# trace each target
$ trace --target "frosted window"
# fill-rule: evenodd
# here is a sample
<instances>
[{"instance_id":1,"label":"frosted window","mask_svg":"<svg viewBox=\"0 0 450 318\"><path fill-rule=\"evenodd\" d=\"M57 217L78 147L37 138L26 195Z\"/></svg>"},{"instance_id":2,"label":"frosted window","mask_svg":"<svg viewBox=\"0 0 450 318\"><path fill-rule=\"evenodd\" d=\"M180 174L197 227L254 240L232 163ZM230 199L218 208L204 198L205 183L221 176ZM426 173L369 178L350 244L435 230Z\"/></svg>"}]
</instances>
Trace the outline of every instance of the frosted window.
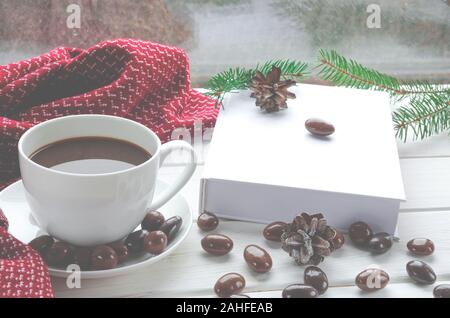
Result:
<instances>
[{"instance_id":1,"label":"frosted window","mask_svg":"<svg viewBox=\"0 0 450 318\"><path fill-rule=\"evenodd\" d=\"M132 1L110 0L106 1L92 0L0 0L0 63L5 64L45 52L57 46L70 46L87 47L100 41L120 37L131 37L174 45L186 49L190 56L193 82L199 87L211 75L230 66L250 66L262 61L275 58L288 58L314 61L318 48L332 48L361 62L404 78L423 78L450 83L450 0L245 0L136 0ZM67 27L67 7L72 3L80 6L81 25L79 29ZM380 24L374 26L372 16L374 5L379 8Z\"/></svg>"}]
</instances>

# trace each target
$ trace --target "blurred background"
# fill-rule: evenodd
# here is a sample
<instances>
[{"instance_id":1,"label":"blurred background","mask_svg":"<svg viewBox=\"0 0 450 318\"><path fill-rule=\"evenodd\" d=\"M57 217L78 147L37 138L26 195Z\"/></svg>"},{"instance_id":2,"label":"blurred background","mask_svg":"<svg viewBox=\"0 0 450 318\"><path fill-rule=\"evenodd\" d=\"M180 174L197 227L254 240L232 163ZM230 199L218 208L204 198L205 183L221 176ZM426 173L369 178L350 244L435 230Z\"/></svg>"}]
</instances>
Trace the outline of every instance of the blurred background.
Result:
<instances>
[{"instance_id":1,"label":"blurred background","mask_svg":"<svg viewBox=\"0 0 450 318\"><path fill-rule=\"evenodd\" d=\"M46 52L58 46L71 46L85 48L103 40L121 37L130 37L182 47L188 52L191 63L191 75L194 86L199 87L212 75L231 66L251 66L270 59L288 58L314 62L319 48L333 49L362 63L405 79L426 79L435 82L450 83L450 0L193 0L0 0L0 64L10 63ZM80 28L68 28L66 22L69 15L66 10L70 4L78 4L80 9ZM366 22L369 15L367 8L371 3L380 6L380 28L368 28Z\"/></svg>"}]
</instances>

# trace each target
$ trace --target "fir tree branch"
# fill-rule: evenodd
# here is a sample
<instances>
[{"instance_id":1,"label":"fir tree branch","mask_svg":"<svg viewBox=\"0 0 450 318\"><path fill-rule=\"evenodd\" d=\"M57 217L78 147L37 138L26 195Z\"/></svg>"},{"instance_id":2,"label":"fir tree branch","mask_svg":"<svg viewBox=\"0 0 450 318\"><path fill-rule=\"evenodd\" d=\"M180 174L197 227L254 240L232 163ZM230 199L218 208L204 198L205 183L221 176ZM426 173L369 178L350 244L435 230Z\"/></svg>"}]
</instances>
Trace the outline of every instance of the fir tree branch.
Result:
<instances>
[{"instance_id":1,"label":"fir tree branch","mask_svg":"<svg viewBox=\"0 0 450 318\"><path fill-rule=\"evenodd\" d=\"M333 50L331 51L319 50L319 75L322 79L330 81L337 85L341 86L364 89L374 89L389 92L400 93L400 84L396 78L383 74L375 70L365 67L353 60L348 60Z\"/></svg>"},{"instance_id":2,"label":"fir tree branch","mask_svg":"<svg viewBox=\"0 0 450 318\"><path fill-rule=\"evenodd\" d=\"M265 63L261 66L257 65L256 70L260 71L265 75L271 70L273 65L281 69L281 76L285 79L289 79L298 80L299 78L303 78L307 76L308 72L307 71L308 65L300 61L288 60L273 60Z\"/></svg>"},{"instance_id":3,"label":"fir tree branch","mask_svg":"<svg viewBox=\"0 0 450 318\"><path fill-rule=\"evenodd\" d=\"M423 139L442 132L450 128L450 102L446 94L431 94L412 98L408 106L402 106L393 112L393 121L397 137L405 141L407 140L409 131L412 131L414 140L419 139L417 138Z\"/></svg>"},{"instance_id":4,"label":"fir tree branch","mask_svg":"<svg viewBox=\"0 0 450 318\"><path fill-rule=\"evenodd\" d=\"M333 50L332 51L320 50L319 65L319 75L324 79L332 82L337 85L341 86L364 89L371 89L384 91L389 93L398 100L408 95L439 93L450 93L450 89L442 86L432 85L426 82L418 82L414 81L406 82L401 82L393 77L364 66L353 60L348 60Z\"/></svg>"},{"instance_id":5,"label":"fir tree branch","mask_svg":"<svg viewBox=\"0 0 450 318\"><path fill-rule=\"evenodd\" d=\"M213 96L219 96L227 92L230 92L234 90L246 89L254 74L254 70L249 70L242 68L230 68L212 77L206 84L205 88L209 90L208 95Z\"/></svg>"},{"instance_id":6,"label":"fir tree branch","mask_svg":"<svg viewBox=\"0 0 450 318\"><path fill-rule=\"evenodd\" d=\"M307 69L308 65L304 62L292 60L272 60L260 65L258 64L255 68L251 69L239 68L231 68L215 75L207 82L205 87L208 91L206 94L216 99L216 105L222 104L222 101L225 93L246 89L248 88L252 79L257 71L259 71L266 75L271 70L272 66L280 67L282 79L290 79L297 80L306 76L307 74Z\"/></svg>"}]
</instances>

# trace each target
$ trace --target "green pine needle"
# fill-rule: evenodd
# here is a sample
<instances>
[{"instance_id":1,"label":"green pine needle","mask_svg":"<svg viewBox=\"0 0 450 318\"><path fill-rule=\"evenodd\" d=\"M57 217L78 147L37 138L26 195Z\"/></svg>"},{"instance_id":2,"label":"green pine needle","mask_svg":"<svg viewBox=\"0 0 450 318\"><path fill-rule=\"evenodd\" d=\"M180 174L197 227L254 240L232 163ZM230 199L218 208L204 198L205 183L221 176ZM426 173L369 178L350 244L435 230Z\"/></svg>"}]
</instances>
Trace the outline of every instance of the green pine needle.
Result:
<instances>
[{"instance_id":1,"label":"green pine needle","mask_svg":"<svg viewBox=\"0 0 450 318\"><path fill-rule=\"evenodd\" d=\"M319 75L324 79L332 82L337 85L341 86L364 89L372 89L384 91L391 93L394 92L399 92L401 89L399 81L395 78L381 73L375 70L365 67L353 60L348 60L333 50L331 51L319 50Z\"/></svg>"},{"instance_id":2,"label":"green pine needle","mask_svg":"<svg viewBox=\"0 0 450 318\"><path fill-rule=\"evenodd\" d=\"M304 62L292 60L273 60L265 63L261 66L257 65L256 70L259 70L261 73L266 74L271 70L273 66L279 67L281 71L281 75L283 79L288 79L297 80L300 78L305 78L308 74L308 70L307 72L308 65Z\"/></svg>"},{"instance_id":3,"label":"green pine needle","mask_svg":"<svg viewBox=\"0 0 450 318\"><path fill-rule=\"evenodd\" d=\"M281 75L282 79L290 79L297 80L306 76L308 65L304 62L292 60L271 60L255 67L256 68L250 69L240 68L240 67L228 69L215 75L207 82L205 87L208 91L206 94L216 99L217 103L215 104L221 104L225 93L233 92L239 90L248 89L252 79L257 71L267 74L273 66L279 67L281 71Z\"/></svg>"},{"instance_id":4,"label":"green pine needle","mask_svg":"<svg viewBox=\"0 0 450 318\"><path fill-rule=\"evenodd\" d=\"M336 85L362 89L370 89L387 92L397 101L411 95L435 93L450 93L450 88L439 85L432 85L427 82L420 82L416 81L402 82L392 76L385 74L364 66L353 60L348 60L333 50L329 51L323 50L319 50L319 74L324 80L328 80L332 82Z\"/></svg>"},{"instance_id":5,"label":"green pine needle","mask_svg":"<svg viewBox=\"0 0 450 318\"><path fill-rule=\"evenodd\" d=\"M247 70L243 68L231 68L214 76L207 82L205 88L209 91L205 94L217 99L218 103L221 103L223 98L224 94L230 92L237 90L247 89L250 82L254 74L253 70Z\"/></svg>"},{"instance_id":6,"label":"green pine needle","mask_svg":"<svg viewBox=\"0 0 450 318\"><path fill-rule=\"evenodd\" d=\"M450 107L449 96L446 94L429 94L425 95L412 97L408 106L402 106L393 112L393 118L394 126L396 130L396 134L398 138L404 141L408 140L408 134L412 132L414 140L423 139L450 129Z\"/></svg>"},{"instance_id":7,"label":"green pine needle","mask_svg":"<svg viewBox=\"0 0 450 318\"><path fill-rule=\"evenodd\" d=\"M450 95L450 87L442 85L434 84L424 81L407 81L401 83L402 90L402 94L398 95L391 95L396 99L394 100L399 100L406 96L411 96L429 94L445 94Z\"/></svg>"}]
</instances>

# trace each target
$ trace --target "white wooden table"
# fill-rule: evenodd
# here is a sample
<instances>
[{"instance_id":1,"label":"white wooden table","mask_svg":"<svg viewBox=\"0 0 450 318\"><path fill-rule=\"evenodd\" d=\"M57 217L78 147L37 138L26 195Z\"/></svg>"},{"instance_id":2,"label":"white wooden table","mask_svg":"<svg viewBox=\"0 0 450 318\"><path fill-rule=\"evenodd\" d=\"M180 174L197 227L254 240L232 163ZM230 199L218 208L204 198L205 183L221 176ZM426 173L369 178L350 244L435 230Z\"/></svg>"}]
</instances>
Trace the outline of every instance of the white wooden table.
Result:
<instances>
[{"instance_id":1,"label":"white wooden table","mask_svg":"<svg viewBox=\"0 0 450 318\"><path fill-rule=\"evenodd\" d=\"M432 290L435 285L442 282L450 282L450 137L445 134L422 142L404 144L399 141L399 150L404 181L408 200L402 204L399 225L401 240L386 254L373 256L369 253L357 249L349 243L326 259L320 266L328 274L330 287L324 297L432 297ZM282 289L290 283L302 282L303 268L296 265L278 245L266 241L261 234L264 225L244 222L222 220L216 232L225 234L233 238L235 245L232 252L225 256L209 256L201 249L200 240L203 235L195 224L189 236L179 249L166 259L156 264L128 275L109 279L83 280L80 289L68 289L64 279L52 279L57 297L209 297L214 295L212 289L216 280L224 273L235 271L245 276L247 283L245 293L253 297L280 297ZM406 250L406 242L413 237L427 237L434 241L437 251L431 256L421 258L433 267L439 278L433 286L420 286L413 283L406 273L405 266L408 261L415 258ZM389 285L383 290L369 294L361 292L354 284L355 275L367 267L374 264L380 266L388 272L391 278ZM249 270L242 257L244 246L254 243L268 249L274 262L271 272L267 274L255 274ZM182 191L196 214L198 210L198 200L199 180L202 172L204 156L208 145L204 145L195 176ZM181 168L175 165L162 168L161 179L169 182L174 179Z\"/></svg>"}]
</instances>

